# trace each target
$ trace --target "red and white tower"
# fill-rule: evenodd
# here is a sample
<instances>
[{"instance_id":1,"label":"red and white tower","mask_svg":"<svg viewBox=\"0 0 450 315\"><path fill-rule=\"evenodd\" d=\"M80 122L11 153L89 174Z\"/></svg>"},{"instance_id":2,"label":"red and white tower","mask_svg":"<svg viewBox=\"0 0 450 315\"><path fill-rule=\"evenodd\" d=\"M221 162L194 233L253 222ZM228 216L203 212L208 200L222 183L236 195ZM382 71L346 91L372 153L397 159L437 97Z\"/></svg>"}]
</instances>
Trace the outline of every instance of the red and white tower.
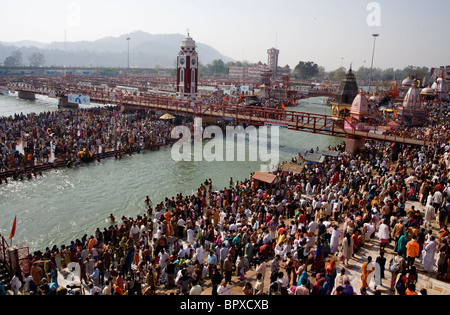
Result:
<instances>
[{"instance_id":1,"label":"red and white tower","mask_svg":"<svg viewBox=\"0 0 450 315\"><path fill-rule=\"evenodd\" d=\"M198 56L196 50L196 45L194 40L190 37L188 32L187 37L183 40L181 44L181 48L177 58L177 94L179 98L192 99L196 99L197 95L198 87Z\"/></svg>"}]
</instances>

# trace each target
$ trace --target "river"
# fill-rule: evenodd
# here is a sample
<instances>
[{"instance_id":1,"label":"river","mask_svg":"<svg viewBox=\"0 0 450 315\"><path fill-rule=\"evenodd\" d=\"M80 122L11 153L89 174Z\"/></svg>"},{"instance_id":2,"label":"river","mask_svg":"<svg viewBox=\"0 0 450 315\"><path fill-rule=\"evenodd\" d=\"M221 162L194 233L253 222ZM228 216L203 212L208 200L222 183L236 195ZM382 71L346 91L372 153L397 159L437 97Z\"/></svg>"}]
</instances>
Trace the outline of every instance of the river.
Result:
<instances>
[{"instance_id":1,"label":"river","mask_svg":"<svg viewBox=\"0 0 450 315\"><path fill-rule=\"evenodd\" d=\"M9 237L15 216L17 216L17 230L12 242L13 246L29 245L31 252L56 245L68 244L71 240L80 239L85 234L92 235L96 228L102 229L111 225L106 218L112 213L119 219L122 215L134 217L146 213L145 198L148 194L155 204L179 193L193 194L205 179L212 179L215 190L227 186L231 176L235 180L242 180L248 177L250 173L259 170L262 162L176 162L172 157L172 149L168 147L157 151L125 156L120 160L111 158L72 169L64 168L44 172L43 176L36 179L20 181L10 180L8 184L0 184L0 209L1 213L0 232L5 238ZM288 161L300 152L314 148L326 149L329 145L335 146L341 143L342 139L325 136L280 129L280 161ZM56 99L38 96L34 101L20 100L14 93L7 96L0 96L0 116L8 116L17 113L26 113L58 110ZM324 98L300 100L298 107L289 107L290 110L330 115L330 107L324 103Z\"/></svg>"}]
</instances>

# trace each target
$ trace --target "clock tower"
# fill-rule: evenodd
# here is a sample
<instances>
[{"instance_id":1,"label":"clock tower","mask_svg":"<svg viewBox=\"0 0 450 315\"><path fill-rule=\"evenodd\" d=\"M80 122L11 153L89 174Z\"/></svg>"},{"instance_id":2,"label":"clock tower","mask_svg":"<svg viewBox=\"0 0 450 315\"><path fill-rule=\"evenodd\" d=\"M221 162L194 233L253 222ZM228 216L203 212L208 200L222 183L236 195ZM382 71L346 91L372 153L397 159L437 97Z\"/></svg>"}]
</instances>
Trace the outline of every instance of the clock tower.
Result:
<instances>
[{"instance_id":1,"label":"clock tower","mask_svg":"<svg viewBox=\"0 0 450 315\"><path fill-rule=\"evenodd\" d=\"M197 95L198 87L198 58L195 41L190 37L188 32L187 36L182 42L180 48L181 48L177 58L177 94L179 98L190 99L196 99Z\"/></svg>"}]
</instances>

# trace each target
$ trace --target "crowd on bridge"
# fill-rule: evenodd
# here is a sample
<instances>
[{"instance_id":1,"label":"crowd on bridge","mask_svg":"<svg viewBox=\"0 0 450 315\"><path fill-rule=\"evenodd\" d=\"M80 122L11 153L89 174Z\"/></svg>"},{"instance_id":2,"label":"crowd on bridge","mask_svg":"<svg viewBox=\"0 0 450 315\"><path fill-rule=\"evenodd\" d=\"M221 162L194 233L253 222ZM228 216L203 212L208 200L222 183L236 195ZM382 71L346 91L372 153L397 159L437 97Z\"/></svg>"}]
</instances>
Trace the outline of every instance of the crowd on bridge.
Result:
<instances>
[{"instance_id":1,"label":"crowd on bridge","mask_svg":"<svg viewBox=\"0 0 450 315\"><path fill-rule=\"evenodd\" d=\"M63 111L45 112L38 114L17 114L13 116L0 118L0 174L9 172L14 179L36 176L39 174L36 167L48 164L52 165L60 160L69 166L75 166L96 158L100 159L109 152L113 152L119 158L124 154L149 149L156 149L169 143L171 136L171 121L159 120L155 113L149 110L120 111L120 107L107 106L89 109L79 109ZM7 181L6 175L0 176L0 182Z\"/></svg>"}]
</instances>

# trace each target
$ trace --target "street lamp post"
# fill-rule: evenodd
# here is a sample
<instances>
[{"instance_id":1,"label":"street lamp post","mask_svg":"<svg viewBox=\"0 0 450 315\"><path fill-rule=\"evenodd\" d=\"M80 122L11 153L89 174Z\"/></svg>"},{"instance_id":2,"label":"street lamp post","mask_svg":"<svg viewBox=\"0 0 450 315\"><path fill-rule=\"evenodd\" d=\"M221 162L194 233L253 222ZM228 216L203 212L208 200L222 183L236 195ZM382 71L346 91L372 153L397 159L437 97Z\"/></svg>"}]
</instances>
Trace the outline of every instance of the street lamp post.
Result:
<instances>
[{"instance_id":1,"label":"street lamp post","mask_svg":"<svg viewBox=\"0 0 450 315\"><path fill-rule=\"evenodd\" d=\"M131 38L129 37L126 39L128 43L128 74L130 71L130 42Z\"/></svg>"},{"instance_id":2,"label":"street lamp post","mask_svg":"<svg viewBox=\"0 0 450 315\"><path fill-rule=\"evenodd\" d=\"M374 38L373 50L372 57L371 67L370 74L369 91L369 96L371 92L372 78L373 68L374 56L375 50L376 38L380 35L378 34L372 34L372 35Z\"/></svg>"}]
</instances>

